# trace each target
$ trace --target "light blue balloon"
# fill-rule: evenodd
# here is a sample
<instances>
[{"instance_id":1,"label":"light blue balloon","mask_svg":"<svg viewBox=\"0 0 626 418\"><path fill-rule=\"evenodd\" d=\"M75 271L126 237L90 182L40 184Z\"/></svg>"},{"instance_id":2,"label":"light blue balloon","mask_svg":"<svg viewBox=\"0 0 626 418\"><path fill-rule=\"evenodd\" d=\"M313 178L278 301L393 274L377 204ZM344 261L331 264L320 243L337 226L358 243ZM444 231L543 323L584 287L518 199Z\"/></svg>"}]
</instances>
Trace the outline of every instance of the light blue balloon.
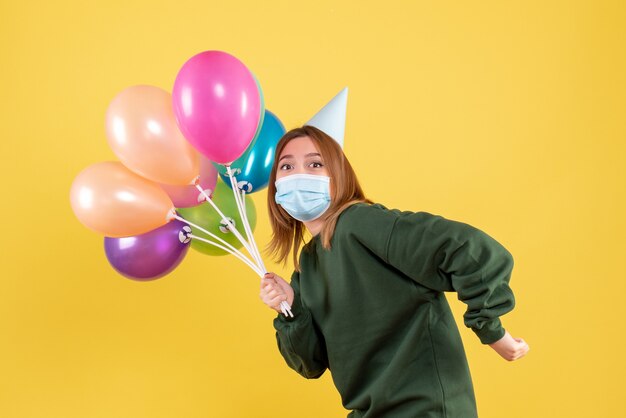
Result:
<instances>
[{"instance_id":1,"label":"light blue balloon","mask_svg":"<svg viewBox=\"0 0 626 418\"><path fill-rule=\"evenodd\" d=\"M238 182L240 187L248 193L256 192L267 187L275 156L276 147L280 139L286 132L285 128L281 121L269 110L265 110L262 127L254 144L239 158L231 164L231 168ZM219 164L215 164L223 181L230 187L230 181L225 167Z\"/></svg>"}]
</instances>

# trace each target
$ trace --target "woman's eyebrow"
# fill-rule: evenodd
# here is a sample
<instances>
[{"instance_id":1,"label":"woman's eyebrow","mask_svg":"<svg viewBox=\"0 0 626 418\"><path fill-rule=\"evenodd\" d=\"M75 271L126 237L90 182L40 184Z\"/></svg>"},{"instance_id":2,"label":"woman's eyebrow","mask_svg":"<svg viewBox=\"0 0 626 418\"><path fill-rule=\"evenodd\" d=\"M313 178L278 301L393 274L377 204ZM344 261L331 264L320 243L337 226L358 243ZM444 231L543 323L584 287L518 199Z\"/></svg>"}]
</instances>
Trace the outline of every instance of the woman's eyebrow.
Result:
<instances>
[{"instance_id":1,"label":"woman's eyebrow","mask_svg":"<svg viewBox=\"0 0 626 418\"><path fill-rule=\"evenodd\" d=\"M318 153L309 153L305 155L305 157L320 156L320 157L322 156ZM287 155L283 155L279 160L279 162L284 159L287 158L293 158L293 155L289 155L289 154Z\"/></svg>"}]
</instances>

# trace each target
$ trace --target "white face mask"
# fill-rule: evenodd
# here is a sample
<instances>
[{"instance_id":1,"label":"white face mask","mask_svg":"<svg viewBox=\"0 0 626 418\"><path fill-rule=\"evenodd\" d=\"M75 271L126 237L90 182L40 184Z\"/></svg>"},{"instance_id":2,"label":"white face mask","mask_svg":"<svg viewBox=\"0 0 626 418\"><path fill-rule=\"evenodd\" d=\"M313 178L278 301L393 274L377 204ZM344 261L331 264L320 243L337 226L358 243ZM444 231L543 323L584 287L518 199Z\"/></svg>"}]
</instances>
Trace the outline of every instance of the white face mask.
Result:
<instances>
[{"instance_id":1,"label":"white face mask","mask_svg":"<svg viewBox=\"0 0 626 418\"><path fill-rule=\"evenodd\" d=\"M329 187L330 177L317 175L303 174L294 174L281 178L275 182L276 190L275 199L276 203L280 205L294 218L303 222L315 220L321 216L330 206L331 201Z\"/></svg>"}]
</instances>

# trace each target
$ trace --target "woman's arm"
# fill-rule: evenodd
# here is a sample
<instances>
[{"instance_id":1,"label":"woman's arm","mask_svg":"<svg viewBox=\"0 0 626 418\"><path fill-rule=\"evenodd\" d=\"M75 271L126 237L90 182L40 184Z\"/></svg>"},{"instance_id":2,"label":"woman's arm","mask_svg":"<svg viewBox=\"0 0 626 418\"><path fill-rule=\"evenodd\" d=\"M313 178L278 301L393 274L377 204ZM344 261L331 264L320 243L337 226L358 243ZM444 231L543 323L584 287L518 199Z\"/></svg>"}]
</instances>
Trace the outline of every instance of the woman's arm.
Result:
<instances>
[{"instance_id":1,"label":"woman's arm","mask_svg":"<svg viewBox=\"0 0 626 418\"><path fill-rule=\"evenodd\" d=\"M262 280L260 297L270 308L280 312L279 302L286 300L291 306L294 317L286 317L280 313L274 320L274 325L278 347L287 364L301 375L309 379L318 378L323 374L328 367L328 362L323 337L315 325L309 310L302 305L299 290L299 274L295 271L292 276L291 285L279 276L269 272Z\"/></svg>"},{"instance_id":2,"label":"woman's arm","mask_svg":"<svg viewBox=\"0 0 626 418\"><path fill-rule=\"evenodd\" d=\"M506 360L513 361L525 355L530 350L524 340L513 338L502 326L500 317L513 309L515 305L515 299L509 284L514 263L512 254L494 239L482 231L470 225L421 212L423 213L403 214L398 217L392 230L388 248L389 262L397 266L415 280L427 287L441 291L456 291L460 300L467 304L467 309L464 315L464 323L474 331L483 344L487 344Z\"/></svg>"},{"instance_id":3,"label":"woman's arm","mask_svg":"<svg viewBox=\"0 0 626 418\"><path fill-rule=\"evenodd\" d=\"M488 344L506 359L515 359L525 354L527 344L510 336L502 326L500 317L514 309L515 299L509 283L514 263L511 253L490 236L473 226L428 213L392 210L375 206L362 206L351 212L355 223L354 232L355 237L385 261L422 286L438 291L456 291L459 299L467 305L464 320L465 325L473 330L483 344Z\"/></svg>"}]
</instances>

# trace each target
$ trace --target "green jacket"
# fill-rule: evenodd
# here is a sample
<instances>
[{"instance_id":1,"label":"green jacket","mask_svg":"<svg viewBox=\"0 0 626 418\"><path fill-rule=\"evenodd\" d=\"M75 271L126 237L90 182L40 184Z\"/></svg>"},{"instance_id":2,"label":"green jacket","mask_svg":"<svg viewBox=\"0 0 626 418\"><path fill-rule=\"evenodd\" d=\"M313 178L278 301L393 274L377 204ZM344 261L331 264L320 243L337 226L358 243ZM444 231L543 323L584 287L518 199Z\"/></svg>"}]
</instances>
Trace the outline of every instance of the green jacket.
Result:
<instances>
[{"instance_id":1,"label":"green jacket","mask_svg":"<svg viewBox=\"0 0 626 418\"><path fill-rule=\"evenodd\" d=\"M347 208L338 219L329 251L322 247L319 233L303 247L300 255L301 271L293 273L291 281L295 294L292 310L295 318L286 318L281 314L274 321L278 346L288 365L306 378L318 378L329 368L345 408L351 411L349 417L423 418L427 417L468 418L477 416L475 396L463 344L444 292L456 291L460 300L467 304L463 322L474 331L483 344L495 343L505 332L498 317L513 309L515 301L509 283L513 262L511 254L494 239L474 227L425 212L390 210L380 204L357 203Z\"/></svg>"}]
</instances>

